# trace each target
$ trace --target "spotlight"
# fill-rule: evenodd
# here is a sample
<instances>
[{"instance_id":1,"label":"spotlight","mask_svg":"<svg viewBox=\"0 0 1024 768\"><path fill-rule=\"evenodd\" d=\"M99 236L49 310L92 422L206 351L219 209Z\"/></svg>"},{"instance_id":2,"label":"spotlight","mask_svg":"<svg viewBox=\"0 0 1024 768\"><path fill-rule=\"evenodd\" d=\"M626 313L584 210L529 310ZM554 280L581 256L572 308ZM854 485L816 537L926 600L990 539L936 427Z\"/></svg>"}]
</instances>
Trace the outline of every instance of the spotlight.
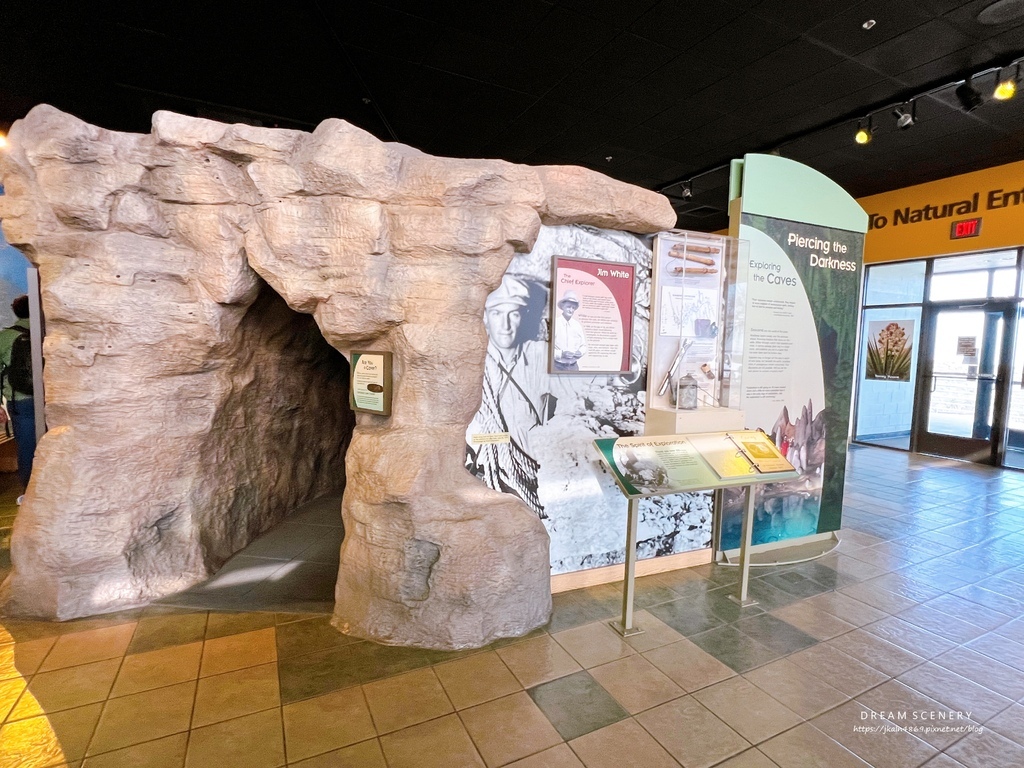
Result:
<instances>
[{"instance_id":1,"label":"spotlight","mask_svg":"<svg viewBox=\"0 0 1024 768\"><path fill-rule=\"evenodd\" d=\"M692 189L692 182L688 181L683 183L681 192L681 196L686 199L692 198L693 194Z\"/></svg>"},{"instance_id":2,"label":"spotlight","mask_svg":"<svg viewBox=\"0 0 1024 768\"><path fill-rule=\"evenodd\" d=\"M868 144L871 140L873 131L872 123L872 119L870 116L867 121L867 126L865 127L862 121L858 123L858 128L854 136L854 139L857 144L864 145Z\"/></svg>"},{"instance_id":3,"label":"spotlight","mask_svg":"<svg viewBox=\"0 0 1024 768\"><path fill-rule=\"evenodd\" d=\"M966 113L970 113L983 103L983 99L979 91L973 87L970 79L963 83L955 90L955 94L961 106L962 111Z\"/></svg>"},{"instance_id":4,"label":"spotlight","mask_svg":"<svg viewBox=\"0 0 1024 768\"><path fill-rule=\"evenodd\" d=\"M8 141L6 135L0 131L0 149L5 149L8 145Z\"/></svg>"},{"instance_id":5,"label":"spotlight","mask_svg":"<svg viewBox=\"0 0 1024 768\"><path fill-rule=\"evenodd\" d=\"M916 120L916 102L910 102L909 107L906 104L899 108L894 109L893 116L896 120L897 129L906 130L915 124Z\"/></svg>"},{"instance_id":6,"label":"spotlight","mask_svg":"<svg viewBox=\"0 0 1024 768\"><path fill-rule=\"evenodd\" d=\"M1006 101L1011 99L1015 96L1017 89L1017 83L1020 78L1020 61L1016 65L1015 72L1011 75L1004 75L1002 69L997 76L997 83L993 93L993 98L1000 101Z\"/></svg>"}]
</instances>

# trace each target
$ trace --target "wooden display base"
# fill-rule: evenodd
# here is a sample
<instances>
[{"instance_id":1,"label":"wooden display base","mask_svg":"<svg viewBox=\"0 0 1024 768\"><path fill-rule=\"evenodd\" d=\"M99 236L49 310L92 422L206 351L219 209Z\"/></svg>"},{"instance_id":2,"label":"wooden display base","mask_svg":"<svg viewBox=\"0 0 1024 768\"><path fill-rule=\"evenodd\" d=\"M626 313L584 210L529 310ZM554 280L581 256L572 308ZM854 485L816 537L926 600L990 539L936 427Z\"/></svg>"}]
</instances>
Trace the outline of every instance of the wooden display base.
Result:
<instances>
[{"instance_id":1,"label":"wooden display base","mask_svg":"<svg viewBox=\"0 0 1024 768\"><path fill-rule=\"evenodd\" d=\"M623 564L618 564L551 576L551 592L558 593L602 584L618 582L623 579ZM712 550L708 548L637 561L636 576L644 576L712 563Z\"/></svg>"}]
</instances>

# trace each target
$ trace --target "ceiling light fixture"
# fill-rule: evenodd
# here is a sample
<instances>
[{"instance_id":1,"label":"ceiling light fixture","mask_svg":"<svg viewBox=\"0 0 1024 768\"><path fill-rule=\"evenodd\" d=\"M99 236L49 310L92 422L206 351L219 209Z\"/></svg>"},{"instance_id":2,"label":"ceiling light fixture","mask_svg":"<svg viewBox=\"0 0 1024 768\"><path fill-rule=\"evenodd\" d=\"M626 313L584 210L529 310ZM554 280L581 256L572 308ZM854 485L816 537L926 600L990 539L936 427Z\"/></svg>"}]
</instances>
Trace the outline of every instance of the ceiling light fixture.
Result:
<instances>
[{"instance_id":1,"label":"ceiling light fixture","mask_svg":"<svg viewBox=\"0 0 1024 768\"><path fill-rule=\"evenodd\" d=\"M916 124L916 101L912 101L900 107L894 109L892 114L896 121L897 128L901 130L905 130Z\"/></svg>"},{"instance_id":2,"label":"ceiling light fixture","mask_svg":"<svg viewBox=\"0 0 1024 768\"><path fill-rule=\"evenodd\" d=\"M1017 89L1017 84L1020 79L1020 61L1015 65L1015 71L1011 74L1003 74L1005 70L1000 70L997 76L997 83L993 93L993 98L1000 101L1006 101L1011 99L1015 96Z\"/></svg>"},{"instance_id":3,"label":"ceiling light fixture","mask_svg":"<svg viewBox=\"0 0 1024 768\"><path fill-rule=\"evenodd\" d=\"M873 19L868 19L861 25L864 30L870 30L876 25L876 21Z\"/></svg>"},{"instance_id":4,"label":"ceiling light fixture","mask_svg":"<svg viewBox=\"0 0 1024 768\"><path fill-rule=\"evenodd\" d=\"M1012 79L1012 86L1005 86L1002 92L1015 94L1021 79L1021 72L1024 56L1000 66L992 66L974 73L966 80L952 80L915 93L901 93L902 102L894 102L887 105L869 105L870 112L866 118L859 120L854 138L858 144L863 145L871 141L874 130L872 117L892 109L898 128L905 129L917 123L916 102L922 98L940 96L943 101L949 100L949 93L953 88L964 112L970 112L984 102L984 98L973 85L973 81L995 74L997 86L1007 79ZM851 122L851 116L845 115L832 122L822 124L817 127L788 138L771 149L765 148L756 151L775 153L793 143L811 136L840 129L847 130ZM677 179L662 186L658 191L668 194L677 187L683 187L681 195L684 199L692 196L691 186L694 180L730 169L729 162L690 173L685 179ZM1013 4L1024 9L1024 0L1012 0ZM1004 76L1012 70L1013 78ZM905 116L910 107L909 121Z\"/></svg>"},{"instance_id":5,"label":"ceiling light fixture","mask_svg":"<svg viewBox=\"0 0 1024 768\"><path fill-rule=\"evenodd\" d=\"M961 110L966 113L970 113L984 102L981 93L972 85L972 78L964 82L956 88L955 94L961 106Z\"/></svg>"},{"instance_id":6,"label":"ceiling light fixture","mask_svg":"<svg viewBox=\"0 0 1024 768\"><path fill-rule=\"evenodd\" d=\"M855 142L860 145L866 145L871 141L873 132L872 119L870 115L867 119L867 124L866 128L863 121L859 121L857 130L854 136Z\"/></svg>"}]
</instances>

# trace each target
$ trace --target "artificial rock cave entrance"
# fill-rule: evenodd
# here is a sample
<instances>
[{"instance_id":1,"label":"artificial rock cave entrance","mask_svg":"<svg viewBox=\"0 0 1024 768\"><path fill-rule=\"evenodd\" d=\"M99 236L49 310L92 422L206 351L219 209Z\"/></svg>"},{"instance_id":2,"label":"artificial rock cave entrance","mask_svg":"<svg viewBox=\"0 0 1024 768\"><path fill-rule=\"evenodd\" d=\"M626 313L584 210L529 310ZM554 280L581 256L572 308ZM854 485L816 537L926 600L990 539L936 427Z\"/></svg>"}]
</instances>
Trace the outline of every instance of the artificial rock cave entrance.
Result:
<instances>
[{"instance_id":1,"label":"artificial rock cave entrance","mask_svg":"<svg viewBox=\"0 0 1024 768\"><path fill-rule=\"evenodd\" d=\"M338 481L329 469L345 461L344 526L334 623L340 630L386 643L448 649L480 646L496 638L522 634L547 621L551 606L547 533L537 516L519 499L489 490L464 469L465 429L480 404L486 337L480 320L486 297L499 284L514 252L529 252L543 224L583 224L649 234L675 225L668 199L581 168L524 166L500 161L437 158L400 144L388 144L340 120L326 120L313 133L217 123L164 112L154 115L151 135L106 131L43 105L13 125L0 170L6 193L0 200L5 235L39 270L47 326L45 383L48 432L38 446L33 478L12 536L12 569L0 596L5 612L63 619L139 606L197 583L298 500ZM314 321L330 348L389 350L395 359L392 416L358 415L345 453L346 398L322 342L303 335Z\"/></svg>"}]
</instances>

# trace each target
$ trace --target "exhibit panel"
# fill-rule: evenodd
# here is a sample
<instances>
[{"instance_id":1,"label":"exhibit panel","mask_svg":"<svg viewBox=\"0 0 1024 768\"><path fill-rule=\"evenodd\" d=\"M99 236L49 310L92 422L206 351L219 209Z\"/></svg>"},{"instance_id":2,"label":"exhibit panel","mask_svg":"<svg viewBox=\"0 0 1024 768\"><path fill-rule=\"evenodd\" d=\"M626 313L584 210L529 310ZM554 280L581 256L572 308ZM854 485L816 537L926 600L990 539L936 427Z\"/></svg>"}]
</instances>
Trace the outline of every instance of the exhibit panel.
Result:
<instances>
[{"instance_id":1,"label":"exhibit panel","mask_svg":"<svg viewBox=\"0 0 1024 768\"><path fill-rule=\"evenodd\" d=\"M745 371L739 400L749 427L766 431L801 474L800 479L759 488L753 544L772 544L835 531L840 528L847 442L856 351L860 282L867 215L845 191L817 172L793 161L770 155L748 155L733 166L731 225L733 234L750 242L748 279L745 300ZM735 496L725 495L718 548L723 552L739 547L741 504Z\"/></svg>"},{"instance_id":2,"label":"exhibit panel","mask_svg":"<svg viewBox=\"0 0 1024 768\"><path fill-rule=\"evenodd\" d=\"M461 649L529 631L547 620L550 609L548 536L535 510L511 494L496 494L464 470L466 427L480 403L488 339L479 320L515 253L529 253L543 225L577 224L648 234L668 228L676 218L666 198L581 168L520 166L500 161L435 158L403 145L385 143L341 120L326 120L312 133L225 124L157 112L149 136L108 132L43 105L13 126L1 169L7 194L0 202L5 235L39 267L48 329L45 377L49 431L40 443L35 471L12 535L13 570L2 589L7 610L58 619L138 606L202 579L288 509L338 483L344 454L346 488L341 512L346 528L336 595L335 624L343 631L387 643ZM390 416L360 412L351 430L346 371L321 364L316 350L392 354L394 387ZM313 346L290 343L296 333Z\"/></svg>"},{"instance_id":3,"label":"exhibit panel","mask_svg":"<svg viewBox=\"0 0 1024 768\"><path fill-rule=\"evenodd\" d=\"M489 487L523 499L543 521L551 539L551 574L565 574L624 562L625 507L611 476L592 447L596 437L643 434L651 286L651 239L585 226L543 227L531 251L513 256L500 287L488 297L484 317L488 341L481 405L466 431L467 468ZM625 321L611 322L623 307L632 313L632 332L608 346L623 346L630 362L623 373L595 374L585 371L548 371L549 358L554 356L550 329L559 315L558 303L571 290L580 301L577 313L595 312L603 324L590 326L586 340L613 339L615 329L628 327ZM689 492L641 502L638 538L639 557L644 559L707 548L710 544L712 514L710 494ZM634 275L632 296L613 299L598 285L577 285L606 279L625 282ZM584 265L587 273L568 269L552 273L552 265ZM552 297L552 274L575 282L557 285Z\"/></svg>"}]
</instances>

